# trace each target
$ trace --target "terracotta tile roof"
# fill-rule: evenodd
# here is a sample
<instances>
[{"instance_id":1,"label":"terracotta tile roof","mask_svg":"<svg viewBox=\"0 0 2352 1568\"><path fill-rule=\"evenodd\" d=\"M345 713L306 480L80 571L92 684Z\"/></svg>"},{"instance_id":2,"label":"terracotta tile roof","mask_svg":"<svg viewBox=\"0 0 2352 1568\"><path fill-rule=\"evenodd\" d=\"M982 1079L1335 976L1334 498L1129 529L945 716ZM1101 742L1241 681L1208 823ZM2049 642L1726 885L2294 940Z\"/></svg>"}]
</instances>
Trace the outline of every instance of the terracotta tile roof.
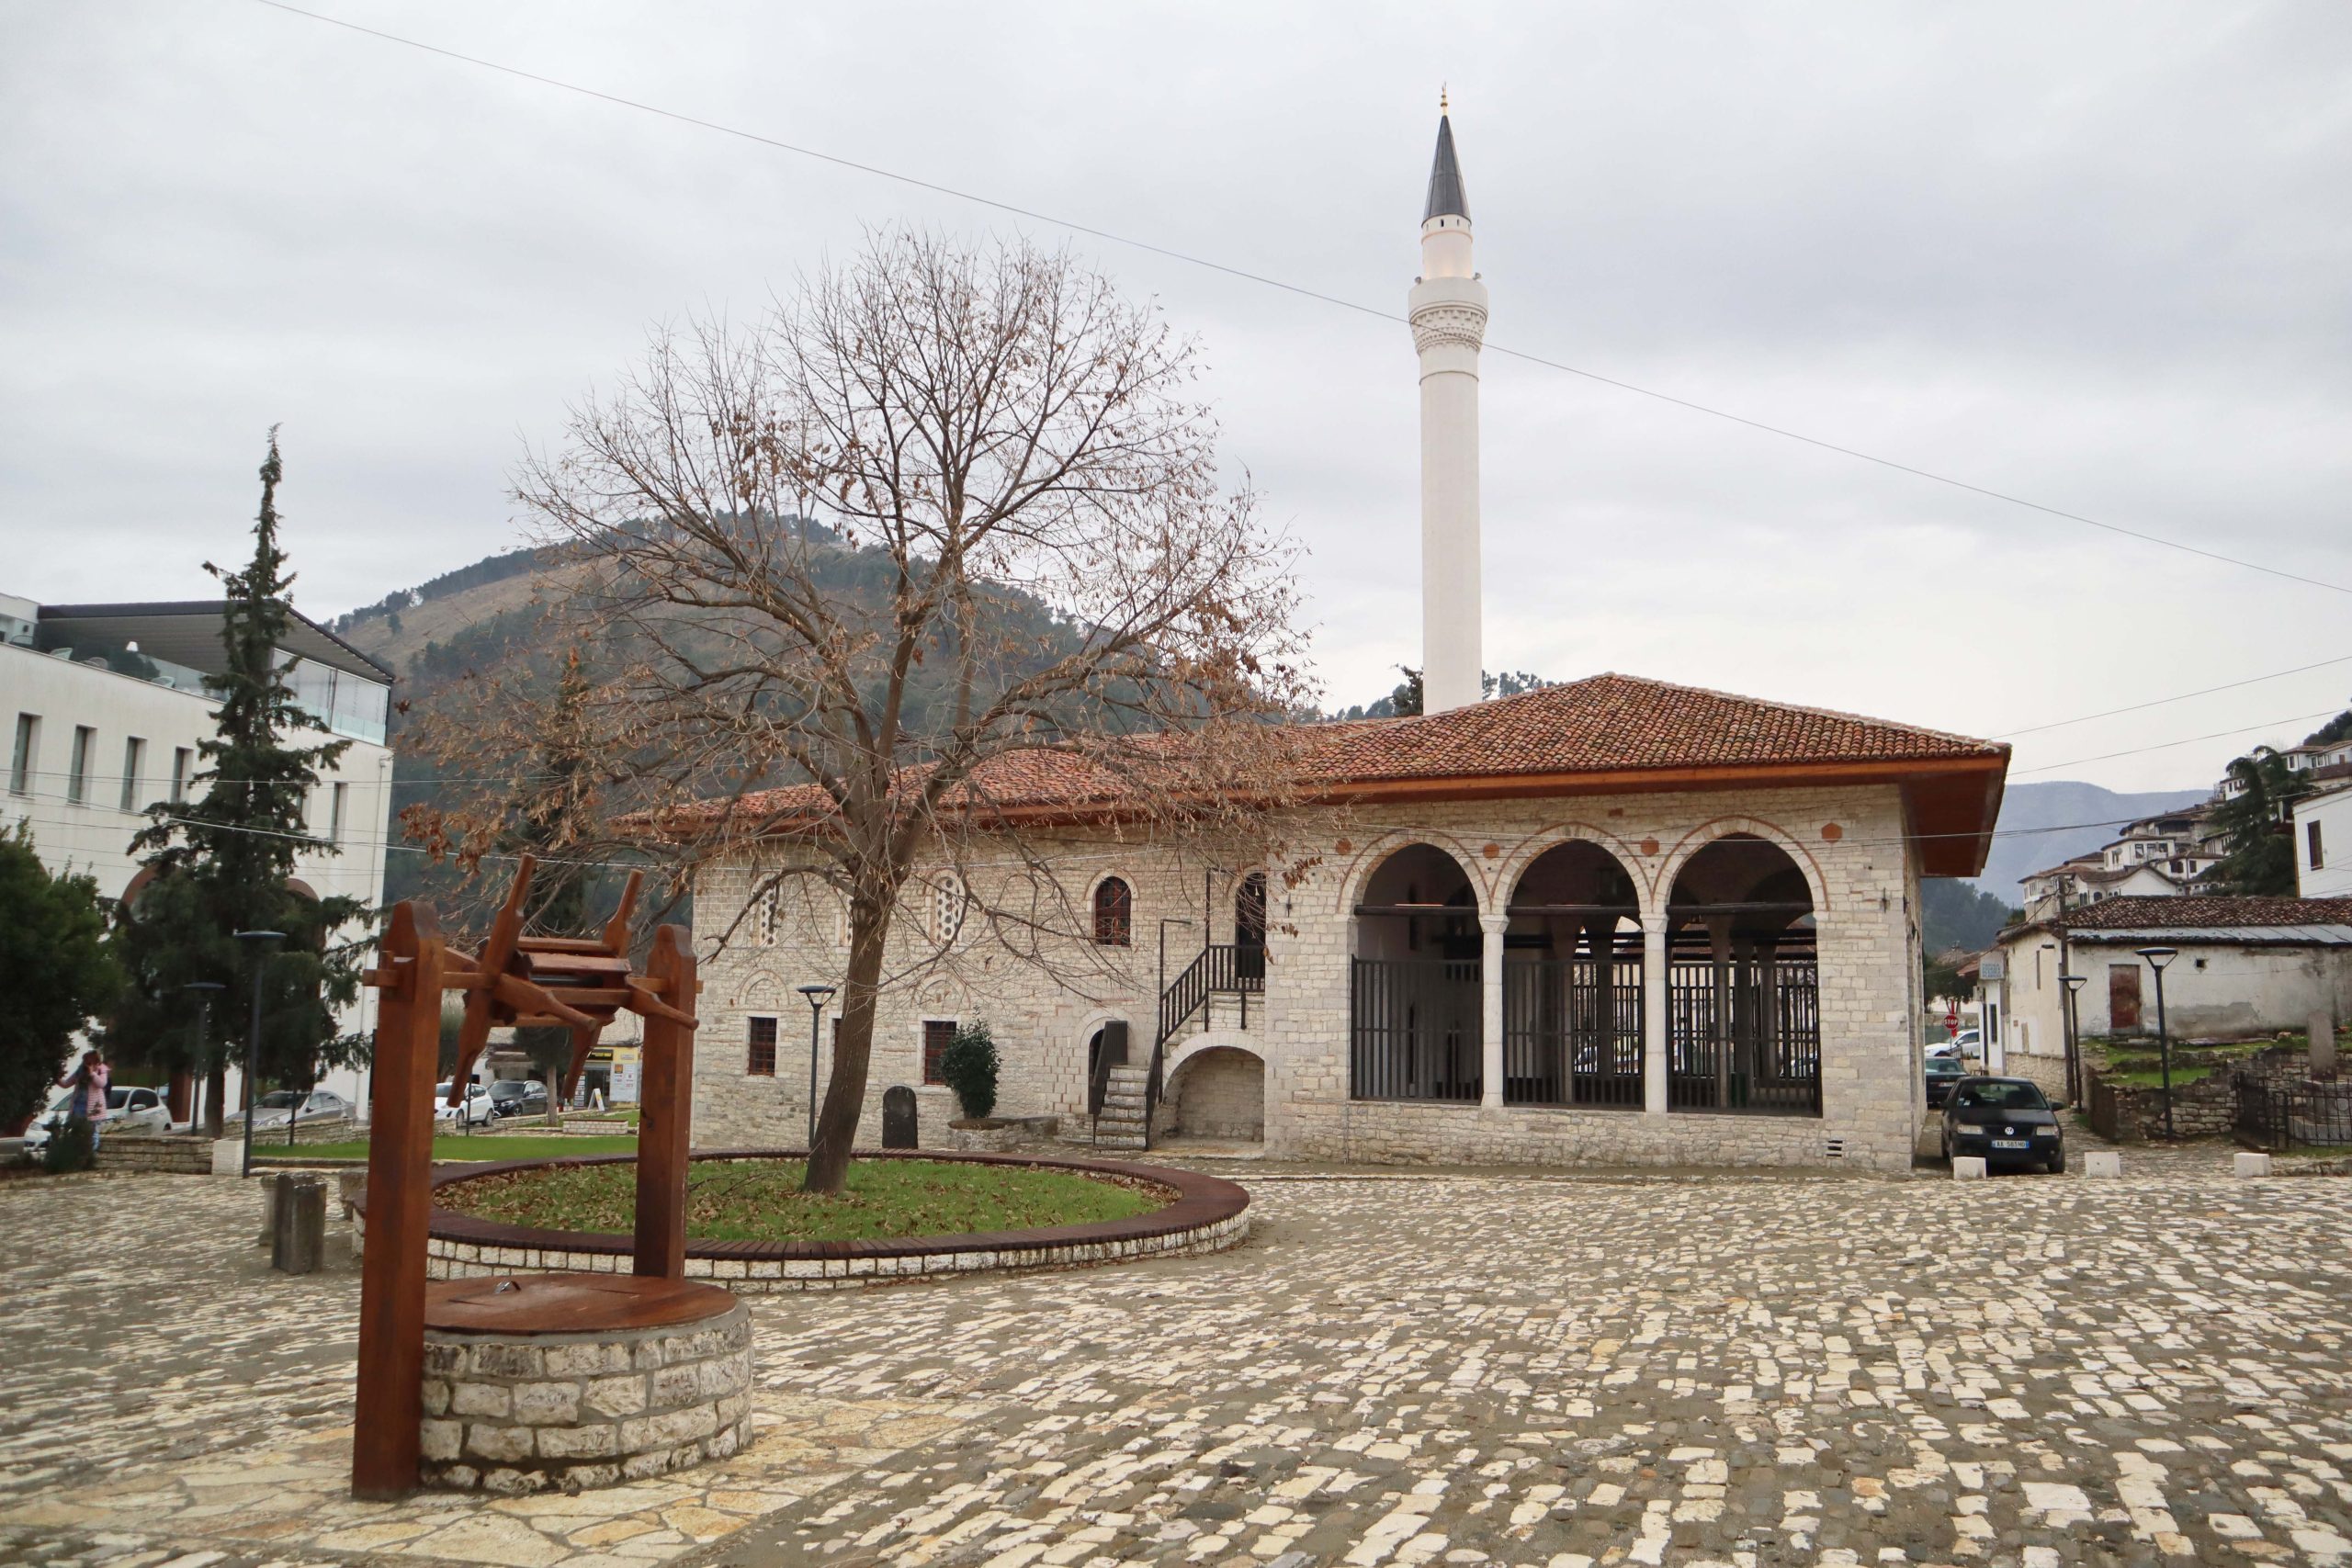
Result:
<instances>
[{"instance_id":1,"label":"terracotta tile roof","mask_svg":"<svg viewBox=\"0 0 2352 1568\"><path fill-rule=\"evenodd\" d=\"M1498 775L1967 759L2005 761L2009 748L1986 741L1845 713L1766 701L1612 672L1422 717L1369 721L1313 748L1315 783Z\"/></svg>"},{"instance_id":2,"label":"terracotta tile roof","mask_svg":"<svg viewBox=\"0 0 2352 1568\"><path fill-rule=\"evenodd\" d=\"M2352 897L2324 898L2201 895L2179 896L2120 896L2067 911L2063 922L2070 931L2104 930L2119 931L2352 924ZM2036 926L2039 930L2057 922L2042 921Z\"/></svg>"}]
</instances>

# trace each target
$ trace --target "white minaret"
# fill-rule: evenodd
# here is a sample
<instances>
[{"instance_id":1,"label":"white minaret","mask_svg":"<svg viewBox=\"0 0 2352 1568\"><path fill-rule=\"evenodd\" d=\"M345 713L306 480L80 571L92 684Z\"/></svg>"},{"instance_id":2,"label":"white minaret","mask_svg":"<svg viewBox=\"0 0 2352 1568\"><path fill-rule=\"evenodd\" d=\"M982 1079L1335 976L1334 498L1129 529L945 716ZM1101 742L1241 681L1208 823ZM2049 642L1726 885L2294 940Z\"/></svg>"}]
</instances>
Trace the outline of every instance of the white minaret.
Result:
<instances>
[{"instance_id":1,"label":"white minaret","mask_svg":"<svg viewBox=\"0 0 2352 1568\"><path fill-rule=\"evenodd\" d=\"M1478 702L1482 694L1478 399L1480 350L1487 314L1487 291L1472 268L1472 225L1442 94L1440 126L1420 236L1423 272L1408 294L1409 317L1419 363L1420 391L1424 713L1432 714Z\"/></svg>"}]
</instances>

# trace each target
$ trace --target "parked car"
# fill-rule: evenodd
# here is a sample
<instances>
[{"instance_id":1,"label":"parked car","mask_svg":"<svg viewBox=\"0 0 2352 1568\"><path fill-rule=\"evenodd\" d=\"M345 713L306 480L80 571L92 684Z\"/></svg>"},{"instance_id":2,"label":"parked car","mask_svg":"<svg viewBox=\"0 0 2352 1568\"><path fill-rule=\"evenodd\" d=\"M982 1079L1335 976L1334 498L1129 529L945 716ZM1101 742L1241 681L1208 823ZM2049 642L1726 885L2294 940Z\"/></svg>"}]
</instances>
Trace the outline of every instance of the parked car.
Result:
<instances>
[{"instance_id":1,"label":"parked car","mask_svg":"<svg viewBox=\"0 0 2352 1568\"><path fill-rule=\"evenodd\" d=\"M469 1126L483 1126L493 1121L497 1114L491 1094L480 1085L469 1085L462 1106L448 1104L452 1084L445 1080L435 1087L435 1115L436 1121Z\"/></svg>"},{"instance_id":2,"label":"parked car","mask_svg":"<svg viewBox=\"0 0 2352 1568\"><path fill-rule=\"evenodd\" d=\"M1951 1085L1943 1106L1942 1145L1946 1158L1968 1155L1985 1158L1989 1167L2002 1165L2037 1166L2054 1173L2065 1169L2063 1133L2056 1111L2038 1086L2028 1079L1975 1076L1961 1077Z\"/></svg>"},{"instance_id":3,"label":"parked car","mask_svg":"<svg viewBox=\"0 0 2352 1568\"><path fill-rule=\"evenodd\" d=\"M102 1137L126 1133L158 1134L170 1131L171 1122L164 1090L140 1086L113 1086L107 1089L107 1110L98 1127ZM28 1127L23 1139L23 1153L28 1158L38 1157L54 1131L62 1129L67 1120L66 1107L75 1090L69 1089L58 1090L47 1110Z\"/></svg>"},{"instance_id":4,"label":"parked car","mask_svg":"<svg viewBox=\"0 0 2352 1568\"><path fill-rule=\"evenodd\" d=\"M495 1113L503 1119L533 1114L543 1116L549 1111L549 1098L547 1084L538 1080L496 1080L487 1087Z\"/></svg>"},{"instance_id":5,"label":"parked car","mask_svg":"<svg viewBox=\"0 0 2352 1568\"><path fill-rule=\"evenodd\" d=\"M256 1133L271 1127L284 1128L290 1119L302 1122L336 1118L350 1118L355 1111L348 1099L330 1090L315 1089L305 1097L293 1090L279 1090L264 1093L254 1112L254 1126ZM241 1109L224 1119L231 1123L242 1123L243 1112Z\"/></svg>"},{"instance_id":6,"label":"parked car","mask_svg":"<svg viewBox=\"0 0 2352 1568\"><path fill-rule=\"evenodd\" d=\"M1968 1076L1966 1067L1956 1055L1940 1056L1930 1055L1925 1062L1926 1102L1930 1109L1944 1105L1954 1084Z\"/></svg>"}]
</instances>

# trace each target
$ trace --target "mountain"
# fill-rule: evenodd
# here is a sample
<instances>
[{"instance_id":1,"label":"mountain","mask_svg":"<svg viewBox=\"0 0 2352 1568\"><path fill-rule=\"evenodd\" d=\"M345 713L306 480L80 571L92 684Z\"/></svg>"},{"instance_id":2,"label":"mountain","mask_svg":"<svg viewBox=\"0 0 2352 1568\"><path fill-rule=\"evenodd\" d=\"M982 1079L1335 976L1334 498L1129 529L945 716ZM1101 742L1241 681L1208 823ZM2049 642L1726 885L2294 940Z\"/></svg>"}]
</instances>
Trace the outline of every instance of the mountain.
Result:
<instances>
[{"instance_id":1,"label":"mountain","mask_svg":"<svg viewBox=\"0 0 2352 1568\"><path fill-rule=\"evenodd\" d=\"M2121 794L2079 781L2011 783L2006 792L1996 825L1996 834L1983 874L1971 880L1976 887L2013 905L2022 900L2018 883L2022 876L2103 846L2116 837L2123 821L2179 809L2208 799L2210 789Z\"/></svg>"}]
</instances>

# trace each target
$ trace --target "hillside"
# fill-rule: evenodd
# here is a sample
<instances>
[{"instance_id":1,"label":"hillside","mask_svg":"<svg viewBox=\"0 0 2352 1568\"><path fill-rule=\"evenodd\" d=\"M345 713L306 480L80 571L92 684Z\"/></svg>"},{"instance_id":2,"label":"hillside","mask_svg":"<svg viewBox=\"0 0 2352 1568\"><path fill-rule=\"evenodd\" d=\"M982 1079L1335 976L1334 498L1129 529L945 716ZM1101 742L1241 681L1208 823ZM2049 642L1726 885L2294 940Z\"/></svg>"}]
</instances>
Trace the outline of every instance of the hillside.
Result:
<instances>
[{"instance_id":1,"label":"hillside","mask_svg":"<svg viewBox=\"0 0 2352 1568\"><path fill-rule=\"evenodd\" d=\"M1976 887L2013 905L2019 901L2018 878L2078 854L2098 849L2117 836L2117 826L2073 827L2076 824L2112 824L2184 807L2209 798L2210 789L2121 794L2079 781L2012 783L2006 792L1984 872L1972 880Z\"/></svg>"}]
</instances>

